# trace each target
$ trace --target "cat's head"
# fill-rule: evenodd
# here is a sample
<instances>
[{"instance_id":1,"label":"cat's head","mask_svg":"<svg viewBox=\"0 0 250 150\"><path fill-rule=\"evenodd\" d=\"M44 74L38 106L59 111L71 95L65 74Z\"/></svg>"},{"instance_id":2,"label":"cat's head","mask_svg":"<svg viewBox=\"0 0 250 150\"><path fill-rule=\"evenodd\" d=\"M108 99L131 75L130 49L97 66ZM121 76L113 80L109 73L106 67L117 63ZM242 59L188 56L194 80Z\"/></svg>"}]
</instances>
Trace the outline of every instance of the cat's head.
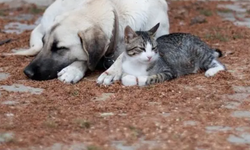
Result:
<instances>
[{"instance_id":1,"label":"cat's head","mask_svg":"<svg viewBox=\"0 0 250 150\"><path fill-rule=\"evenodd\" d=\"M133 31L131 27L129 26L126 27L124 33L125 47L125 53L126 53L128 57L142 63L150 63L155 61L158 57L159 56L157 47L157 43L155 37L156 32L160 24L159 22L158 24L154 26L154 27L147 31Z\"/></svg>"}]
</instances>

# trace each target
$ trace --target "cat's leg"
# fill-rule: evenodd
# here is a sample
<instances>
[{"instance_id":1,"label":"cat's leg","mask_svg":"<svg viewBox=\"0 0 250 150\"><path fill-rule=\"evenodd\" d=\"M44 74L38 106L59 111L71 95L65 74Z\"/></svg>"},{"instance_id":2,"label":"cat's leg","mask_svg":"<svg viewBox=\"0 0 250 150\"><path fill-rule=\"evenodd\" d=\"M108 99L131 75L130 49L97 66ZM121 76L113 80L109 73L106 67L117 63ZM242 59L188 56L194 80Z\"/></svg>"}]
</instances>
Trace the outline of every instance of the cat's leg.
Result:
<instances>
[{"instance_id":1,"label":"cat's leg","mask_svg":"<svg viewBox=\"0 0 250 150\"><path fill-rule=\"evenodd\" d=\"M123 56L124 54L122 53L116 60L111 67L104 72L98 77L97 82L99 84L109 85L113 83L114 81L119 80L121 79L122 73L122 62Z\"/></svg>"},{"instance_id":2,"label":"cat's leg","mask_svg":"<svg viewBox=\"0 0 250 150\"><path fill-rule=\"evenodd\" d=\"M124 75L123 74L121 81L124 86L136 86L134 85L145 86L146 84L146 83L148 76L141 76L137 77L132 75L126 75L128 74Z\"/></svg>"},{"instance_id":3,"label":"cat's leg","mask_svg":"<svg viewBox=\"0 0 250 150\"><path fill-rule=\"evenodd\" d=\"M158 83L165 82L163 81L170 80L176 78L171 72L167 71L165 72L164 72L154 75L148 76L148 77L145 83L147 85Z\"/></svg>"},{"instance_id":4,"label":"cat's leg","mask_svg":"<svg viewBox=\"0 0 250 150\"><path fill-rule=\"evenodd\" d=\"M205 75L206 77L210 77L215 75L216 74L220 71L226 70L225 66L217 60L215 59L213 59L213 60L209 66L208 68L210 69L206 70Z\"/></svg>"},{"instance_id":5,"label":"cat's leg","mask_svg":"<svg viewBox=\"0 0 250 150\"><path fill-rule=\"evenodd\" d=\"M159 83L163 82L167 80L170 80L176 77L174 76L169 72L162 72L164 73L155 74L157 75L145 76L140 76L138 77L130 75L124 75L122 78L122 84L126 86L132 86L136 85L143 86Z\"/></svg>"},{"instance_id":6,"label":"cat's leg","mask_svg":"<svg viewBox=\"0 0 250 150\"><path fill-rule=\"evenodd\" d=\"M130 75L123 75L122 79L121 80L121 81L124 86L134 86L138 84L138 82L137 84L138 80L136 76Z\"/></svg>"},{"instance_id":7,"label":"cat's leg","mask_svg":"<svg viewBox=\"0 0 250 150\"><path fill-rule=\"evenodd\" d=\"M33 56L39 53L43 46L43 44L42 39L44 35L44 31L41 24L39 24L32 32L30 36L30 48L28 49L19 49L15 50L17 49L11 50L14 52L12 53L5 53L2 55L20 55Z\"/></svg>"}]
</instances>

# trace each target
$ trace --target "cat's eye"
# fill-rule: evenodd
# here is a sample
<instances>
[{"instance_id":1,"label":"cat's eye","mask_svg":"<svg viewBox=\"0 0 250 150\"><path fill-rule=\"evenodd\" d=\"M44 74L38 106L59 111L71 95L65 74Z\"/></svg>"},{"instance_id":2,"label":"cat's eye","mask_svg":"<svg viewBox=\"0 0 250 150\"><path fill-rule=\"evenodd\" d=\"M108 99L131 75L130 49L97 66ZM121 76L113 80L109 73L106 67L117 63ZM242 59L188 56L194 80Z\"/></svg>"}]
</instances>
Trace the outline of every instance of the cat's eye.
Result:
<instances>
[{"instance_id":1,"label":"cat's eye","mask_svg":"<svg viewBox=\"0 0 250 150\"><path fill-rule=\"evenodd\" d=\"M145 48L141 47L139 47L140 50L145 51L146 51Z\"/></svg>"},{"instance_id":2,"label":"cat's eye","mask_svg":"<svg viewBox=\"0 0 250 150\"><path fill-rule=\"evenodd\" d=\"M157 47L153 47L152 50L155 51L157 50Z\"/></svg>"}]
</instances>

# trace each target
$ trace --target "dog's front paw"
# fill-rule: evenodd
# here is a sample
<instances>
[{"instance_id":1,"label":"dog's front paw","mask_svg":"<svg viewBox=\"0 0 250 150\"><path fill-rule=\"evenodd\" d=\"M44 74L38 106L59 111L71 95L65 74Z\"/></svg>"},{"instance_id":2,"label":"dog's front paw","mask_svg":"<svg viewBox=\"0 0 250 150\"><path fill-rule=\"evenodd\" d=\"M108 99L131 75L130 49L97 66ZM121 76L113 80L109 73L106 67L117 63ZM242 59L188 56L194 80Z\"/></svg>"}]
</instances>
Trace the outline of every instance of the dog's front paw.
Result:
<instances>
[{"instance_id":1,"label":"dog's front paw","mask_svg":"<svg viewBox=\"0 0 250 150\"><path fill-rule=\"evenodd\" d=\"M106 72L103 73L98 77L97 82L98 84L109 85L113 83L115 81L120 79L120 75L116 74L115 72L111 73L110 73L106 71Z\"/></svg>"},{"instance_id":2,"label":"dog's front paw","mask_svg":"<svg viewBox=\"0 0 250 150\"><path fill-rule=\"evenodd\" d=\"M66 83L75 83L79 81L79 80L83 78L84 74L80 69L74 66L69 66L61 70L58 74L58 79L63 82Z\"/></svg>"},{"instance_id":3,"label":"dog's front paw","mask_svg":"<svg viewBox=\"0 0 250 150\"><path fill-rule=\"evenodd\" d=\"M123 77L122 78L122 84L125 86L132 86L137 85L137 81L138 83L137 78L137 77L131 75L127 75Z\"/></svg>"},{"instance_id":4,"label":"dog's front paw","mask_svg":"<svg viewBox=\"0 0 250 150\"><path fill-rule=\"evenodd\" d=\"M113 83L114 81L119 80L120 80L120 79L122 75L122 70L121 63L122 65L123 52L116 60L112 66L98 77L97 82L98 84L109 85Z\"/></svg>"},{"instance_id":5,"label":"dog's front paw","mask_svg":"<svg viewBox=\"0 0 250 150\"><path fill-rule=\"evenodd\" d=\"M113 83L114 81L119 80L120 80L121 75L119 74L121 73L115 72L111 72L111 73L107 71L104 72L98 77L97 82L98 84L109 85Z\"/></svg>"}]
</instances>

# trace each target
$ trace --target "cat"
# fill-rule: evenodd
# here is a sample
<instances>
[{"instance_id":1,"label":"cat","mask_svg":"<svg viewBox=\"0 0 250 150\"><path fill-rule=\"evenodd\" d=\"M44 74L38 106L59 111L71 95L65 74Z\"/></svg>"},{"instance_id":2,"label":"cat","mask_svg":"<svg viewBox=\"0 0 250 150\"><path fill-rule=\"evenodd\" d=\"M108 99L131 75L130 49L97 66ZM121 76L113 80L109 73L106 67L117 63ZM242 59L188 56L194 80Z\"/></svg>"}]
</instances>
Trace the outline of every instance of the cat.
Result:
<instances>
[{"instance_id":1,"label":"cat","mask_svg":"<svg viewBox=\"0 0 250 150\"><path fill-rule=\"evenodd\" d=\"M164 35L156 39L155 34L160 24L159 23L147 31L134 31L128 26L126 27L124 32L125 34L125 50L124 55L122 61L122 68L123 74L121 80L123 85L127 86L131 86L136 85L143 86L153 84L180 77L181 76L190 74L195 73L199 70L205 70L205 76L209 77L213 76L220 71L226 70L225 66L216 59L222 56L221 50L215 50L210 47L198 37L188 33L173 33L166 35Z\"/></svg>"}]
</instances>

